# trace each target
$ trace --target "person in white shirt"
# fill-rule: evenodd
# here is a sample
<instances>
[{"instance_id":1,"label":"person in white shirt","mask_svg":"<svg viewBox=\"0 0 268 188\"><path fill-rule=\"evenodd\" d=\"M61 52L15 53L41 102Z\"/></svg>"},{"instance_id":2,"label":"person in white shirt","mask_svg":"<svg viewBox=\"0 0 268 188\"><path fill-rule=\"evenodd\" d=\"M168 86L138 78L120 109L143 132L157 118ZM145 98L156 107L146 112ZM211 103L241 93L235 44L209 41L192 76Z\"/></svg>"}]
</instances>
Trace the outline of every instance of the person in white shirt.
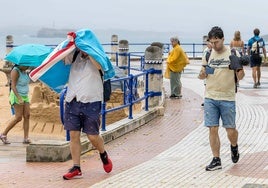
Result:
<instances>
[{"instance_id":1,"label":"person in white shirt","mask_svg":"<svg viewBox=\"0 0 268 188\"><path fill-rule=\"evenodd\" d=\"M71 63L71 67L68 84L67 93L65 98L66 102L65 106L64 125L65 130L70 131L70 149L73 162L73 167L62 177L66 180L82 177L82 172L80 166L81 145L80 138L81 131L86 134L89 140L95 148L99 151L104 170L108 173L112 171L112 162L104 148L104 143L103 139L99 133L100 121L101 103L103 100L103 82L99 71L102 71L100 65L92 58L87 54L81 51L77 50L72 54L68 55L64 60L65 63ZM77 54L73 59L75 53Z\"/></svg>"}]
</instances>

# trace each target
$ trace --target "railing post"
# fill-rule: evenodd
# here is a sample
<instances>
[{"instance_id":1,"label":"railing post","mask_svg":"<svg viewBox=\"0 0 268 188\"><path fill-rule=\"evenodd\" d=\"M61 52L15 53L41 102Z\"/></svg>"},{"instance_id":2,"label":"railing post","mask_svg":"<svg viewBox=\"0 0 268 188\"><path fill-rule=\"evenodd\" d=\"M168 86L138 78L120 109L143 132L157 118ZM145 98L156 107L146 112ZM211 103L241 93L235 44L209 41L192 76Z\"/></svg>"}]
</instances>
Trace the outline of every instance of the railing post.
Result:
<instances>
[{"instance_id":1,"label":"railing post","mask_svg":"<svg viewBox=\"0 0 268 188\"><path fill-rule=\"evenodd\" d=\"M101 115L102 120L101 124L102 122L102 125L101 127L103 128L100 130L105 131L106 131L106 102L103 102L102 104L101 113L102 117Z\"/></svg>"},{"instance_id":2,"label":"railing post","mask_svg":"<svg viewBox=\"0 0 268 188\"><path fill-rule=\"evenodd\" d=\"M116 61L116 66L118 66L118 60L119 62L118 58L119 60L118 56L120 56L118 54L120 53L116 52L116 58L115 63Z\"/></svg>"},{"instance_id":3,"label":"railing post","mask_svg":"<svg viewBox=\"0 0 268 188\"><path fill-rule=\"evenodd\" d=\"M196 54L195 47L195 43L193 43L193 58L195 58L195 52Z\"/></svg>"},{"instance_id":4,"label":"railing post","mask_svg":"<svg viewBox=\"0 0 268 188\"><path fill-rule=\"evenodd\" d=\"M127 118L132 119L133 119L133 80L134 76L132 74L128 75L130 76L129 82L129 86L130 90L128 97L130 105L129 108L129 117Z\"/></svg>"},{"instance_id":5,"label":"railing post","mask_svg":"<svg viewBox=\"0 0 268 188\"><path fill-rule=\"evenodd\" d=\"M6 54L8 54L13 48L13 36L11 35L7 35L6 38Z\"/></svg>"},{"instance_id":6,"label":"railing post","mask_svg":"<svg viewBox=\"0 0 268 188\"><path fill-rule=\"evenodd\" d=\"M144 69L147 70L152 70L157 71L162 73L160 74L150 74L149 73L148 78L149 84L148 82L149 97L150 95L149 102L149 107L153 107L158 106L160 102L163 84L163 78L162 74L163 64L163 49L158 46L150 46L146 48L145 53L145 62Z\"/></svg>"},{"instance_id":7,"label":"railing post","mask_svg":"<svg viewBox=\"0 0 268 188\"><path fill-rule=\"evenodd\" d=\"M127 53L127 60L128 58L127 67L127 71L128 75L130 75L131 61L131 54L129 53Z\"/></svg>"},{"instance_id":8,"label":"railing post","mask_svg":"<svg viewBox=\"0 0 268 188\"><path fill-rule=\"evenodd\" d=\"M60 109L60 115L61 121L64 127L64 110L65 112L64 107L65 107L64 104L65 97L67 90L67 88L65 88L61 91L60 95L60 99L59 103ZM70 141L70 133L67 129L66 132L66 141Z\"/></svg>"},{"instance_id":9,"label":"railing post","mask_svg":"<svg viewBox=\"0 0 268 188\"><path fill-rule=\"evenodd\" d=\"M149 80L148 82L149 78L148 74L149 75L148 71L147 70L145 77L145 87L144 85L145 89L145 97L146 95L145 104L145 111L146 111L150 110L148 109L149 103L149 97L147 97L149 94Z\"/></svg>"},{"instance_id":10,"label":"railing post","mask_svg":"<svg viewBox=\"0 0 268 188\"><path fill-rule=\"evenodd\" d=\"M120 40L119 42L119 46L118 51L119 49L118 60L118 66L124 69L125 70L125 74L128 75L128 70L127 72L128 64L128 58L129 44L127 40Z\"/></svg>"},{"instance_id":11,"label":"railing post","mask_svg":"<svg viewBox=\"0 0 268 188\"><path fill-rule=\"evenodd\" d=\"M111 61L116 61L116 54L118 51L118 36L116 35L112 35L111 40L111 53L112 51L111 56Z\"/></svg>"},{"instance_id":12,"label":"railing post","mask_svg":"<svg viewBox=\"0 0 268 188\"><path fill-rule=\"evenodd\" d=\"M13 66L14 65L10 62L6 61L5 62L3 66L3 69L1 71L5 73L7 79L7 83L6 86L8 86L10 84L11 78L10 76L11 70ZM13 48L13 36L11 35L7 35L6 38L6 54L8 54Z\"/></svg>"}]
</instances>

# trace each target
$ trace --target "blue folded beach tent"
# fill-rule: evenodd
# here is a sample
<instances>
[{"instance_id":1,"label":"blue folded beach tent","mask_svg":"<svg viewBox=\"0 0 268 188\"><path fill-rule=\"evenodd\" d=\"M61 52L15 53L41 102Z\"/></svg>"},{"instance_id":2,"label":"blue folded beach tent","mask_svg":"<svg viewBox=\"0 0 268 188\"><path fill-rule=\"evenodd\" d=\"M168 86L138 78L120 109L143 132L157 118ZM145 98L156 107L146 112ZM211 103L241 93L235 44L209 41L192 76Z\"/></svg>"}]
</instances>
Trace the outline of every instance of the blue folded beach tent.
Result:
<instances>
[{"instance_id":1,"label":"blue folded beach tent","mask_svg":"<svg viewBox=\"0 0 268 188\"><path fill-rule=\"evenodd\" d=\"M102 69L104 72L104 80L110 79L111 78L115 76L115 72L112 65L110 60L106 54L101 44L95 35L91 30L87 29L82 29L75 32L76 36L74 40L76 47L78 48L89 55L98 63L99 63L102 68Z\"/></svg>"}]
</instances>

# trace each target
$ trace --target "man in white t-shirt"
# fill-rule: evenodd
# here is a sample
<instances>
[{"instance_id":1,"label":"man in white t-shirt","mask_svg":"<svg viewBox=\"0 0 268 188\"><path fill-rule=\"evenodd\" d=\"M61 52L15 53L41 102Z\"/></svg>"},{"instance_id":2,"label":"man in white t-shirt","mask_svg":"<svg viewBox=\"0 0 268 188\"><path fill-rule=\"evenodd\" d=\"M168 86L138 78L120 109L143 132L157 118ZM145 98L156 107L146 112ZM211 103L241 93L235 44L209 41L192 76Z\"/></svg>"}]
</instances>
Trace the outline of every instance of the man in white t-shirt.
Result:
<instances>
[{"instance_id":1,"label":"man in white t-shirt","mask_svg":"<svg viewBox=\"0 0 268 188\"><path fill-rule=\"evenodd\" d=\"M101 71L101 66L92 58L87 54L79 50L69 55L63 60L67 64L71 64L71 68L69 77L67 93L65 98L66 104L65 103L64 125L65 130L70 131L70 149L73 162L73 167L62 177L66 180L82 177L82 172L80 166L81 145L80 140L81 131L85 133L94 147L99 151L104 170L108 173L112 171L112 162L104 148L104 143L103 139L99 133L100 121L101 103L103 100L103 82L99 71ZM75 58L73 57L76 52Z\"/></svg>"},{"instance_id":2,"label":"man in white t-shirt","mask_svg":"<svg viewBox=\"0 0 268 188\"><path fill-rule=\"evenodd\" d=\"M203 57L201 72L200 70L199 79L206 79L206 84L204 106L204 125L209 128L209 139L213 157L211 163L206 168L207 171L222 169L220 155L220 140L218 132L219 131L220 119L222 119L222 125L226 130L231 147L231 158L234 163L238 162L239 158L238 145L237 146L238 138L238 133L235 122L236 114L235 96L236 94L236 79L241 80L244 76L244 71L242 65L239 64L239 58L232 53L230 48L224 45L224 33L220 27L214 26L208 34L209 41L212 46L212 50L208 60Z\"/></svg>"}]
</instances>

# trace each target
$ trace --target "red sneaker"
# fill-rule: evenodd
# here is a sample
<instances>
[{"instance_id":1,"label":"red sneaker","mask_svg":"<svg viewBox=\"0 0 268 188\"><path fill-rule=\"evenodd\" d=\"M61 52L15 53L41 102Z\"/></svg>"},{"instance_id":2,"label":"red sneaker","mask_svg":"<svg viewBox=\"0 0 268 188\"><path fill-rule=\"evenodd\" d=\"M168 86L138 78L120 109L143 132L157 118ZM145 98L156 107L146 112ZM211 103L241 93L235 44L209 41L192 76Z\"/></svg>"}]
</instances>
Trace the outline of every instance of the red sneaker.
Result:
<instances>
[{"instance_id":1,"label":"red sneaker","mask_svg":"<svg viewBox=\"0 0 268 188\"><path fill-rule=\"evenodd\" d=\"M108 173L112 171L113 166L112 162L109 158L108 156L108 160L107 158L108 162L107 164L103 164L103 167L106 173Z\"/></svg>"},{"instance_id":2,"label":"red sneaker","mask_svg":"<svg viewBox=\"0 0 268 188\"><path fill-rule=\"evenodd\" d=\"M69 171L69 172L64 175L63 174L63 179L68 180L78 178L82 178L82 173L80 169L80 168L73 166L75 167L72 167Z\"/></svg>"}]
</instances>

